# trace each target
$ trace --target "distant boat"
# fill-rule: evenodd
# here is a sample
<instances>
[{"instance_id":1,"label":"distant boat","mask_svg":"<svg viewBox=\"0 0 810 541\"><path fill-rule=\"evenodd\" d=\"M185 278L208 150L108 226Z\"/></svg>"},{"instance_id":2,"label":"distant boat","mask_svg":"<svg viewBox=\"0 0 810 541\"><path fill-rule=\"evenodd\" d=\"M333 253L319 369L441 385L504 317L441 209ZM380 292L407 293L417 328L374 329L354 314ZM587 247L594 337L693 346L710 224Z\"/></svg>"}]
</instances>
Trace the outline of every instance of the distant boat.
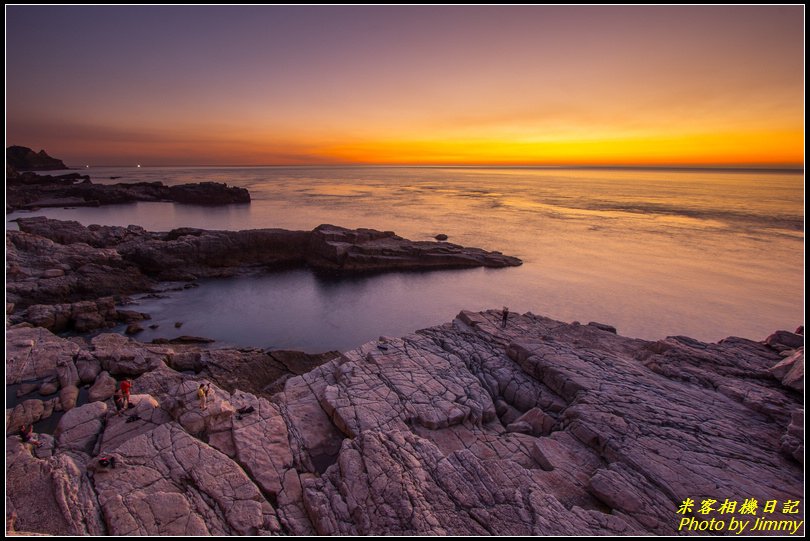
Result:
<instances>
[{"instance_id":1,"label":"distant boat","mask_svg":"<svg viewBox=\"0 0 810 541\"><path fill-rule=\"evenodd\" d=\"M141 165L139 164L136 166L139 168L141 168Z\"/></svg>"}]
</instances>

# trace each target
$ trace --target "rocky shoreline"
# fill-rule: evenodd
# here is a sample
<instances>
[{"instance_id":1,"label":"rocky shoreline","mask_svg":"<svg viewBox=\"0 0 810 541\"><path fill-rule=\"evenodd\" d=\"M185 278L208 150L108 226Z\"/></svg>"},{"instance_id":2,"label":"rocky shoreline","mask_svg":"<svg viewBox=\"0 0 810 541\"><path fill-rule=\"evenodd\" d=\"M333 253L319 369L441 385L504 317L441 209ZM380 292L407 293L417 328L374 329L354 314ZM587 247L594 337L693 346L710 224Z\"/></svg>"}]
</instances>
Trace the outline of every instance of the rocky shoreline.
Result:
<instances>
[{"instance_id":1,"label":"rocky shoreline","mask_svg":"<svg viewBox=\"0 0 810 541\"><path fill-rule=\"evenodd\" d=\"M762 343L733 337L712 345L680 336L652 342L619 336L603 325L568 324L532 314L512 314L504 327L499 311L461 312L454 321L400 338L381 338L349 352L304 360L251 349L214 350L197 346L143 344L115 333L69 340L24 323L7 329L7 381L23 399L7 416L7 520L10 530L77 535L379 534L530 535L676 534L681 517L676 511L683 500L779 501L770 520L803 521L803 509L784 511L783 502L801 500L803 492L803 335L781 331ZM12 427L36 421L65 409L52 436L40 433L40 447L21 443ZM134 408L117 417L110 399L117 379L133 377ZM212 382L213 396L205 410L199 408L195 392L201 381ZM749 520L745 514L697 513L697 507L687 517ZM26 398L25 392L51 393L51 398ZM101 458L115 457L116 468L104 467Z\"/></svg>"},{"instance_id":2,"label":"rocky shoreline","mask_svg":"<svg viewBox=\"0 0 810 541\"><path fill-rule=\"evenodd\" d=\"M249 348L221 348L193 336L147 344L119 334L61 337L53 332L87 333L122 323L136 325L150 316L122 307L127 295L155 291L165 280L193 286L195 280L303 266L318 272L355 273L521 265L517 258L443 242L409 241L390 232L322 225L309 232L280 230L216 231L186 228L154 233L139 227L88 226L44 218L19 218L19 231L7 231L6 394L14 398L6 413L6 483L7 531L61 535L384 535L673 535L683 520L751 520L742 510L699 512L701 501L778 501L770 520L790 522L803 534L804 448L804 332L778 331L761 342L732 337L713 345L678 335L654 342L621 337L611 325L567 323L532 314L511 314L503 325L501 311L462 312L451 322L401 337L382 337L351 351L317 354ZM13 208L72 199L101 203L145 194L163 201L163 185L94 186L73 176L44 179L26 174L17 176ZM112 397L121 380L132 378L132 408L117 416ZM17 429L33 424L39 446L23 442ZM203 409L196 393L201 383L211 383L212 394ZM678 515L678 507L690 497L698 503L694 510Z\"/></svg>"},{"instance_id":3,"label":"rocky shoreline","mask_svg":"<svg viewBox=\"0 0 810 541\"><path fill-rule=\"evenodd\" d=\"M140 314L115 308L114 297L155 290L161 281L179 281L190 283L199 278L232 276L240 273L269 271L294 266L305 266L317 271L345 273L425 270L480 267L504 267L521 265L520 259L493 252L442 242L407 240L392 233L366 229L351 230L331 225L322 225L310 232L269 229L237 231L213 231L185 228L160 233L147 231L140 227L84 226L76 222L35 217L16 219L20 231L6 231L7 279L7 311L13 323L27 322L56 331L73 329L82 332L145 318Z\"/></svg>"},{"instance_id":4,"label":"rocky shoreline","mask_svg":"<svg viewBox=\"0 0 810 541\"><path fill-rule=\"evenodd\" d=\"M32 210L49 207L66 207L95 206L141 202L172 202L201 205L225 205L250 203L251 199L247 189L216 182L205 182L167 186L160 182L119 183L115 184L93 184L89 176L76 173L55 176L47 175L40 175L30 172L20 172L7 165L6 170L6 211L23 210Z\"/></svg>"}]
</instances>

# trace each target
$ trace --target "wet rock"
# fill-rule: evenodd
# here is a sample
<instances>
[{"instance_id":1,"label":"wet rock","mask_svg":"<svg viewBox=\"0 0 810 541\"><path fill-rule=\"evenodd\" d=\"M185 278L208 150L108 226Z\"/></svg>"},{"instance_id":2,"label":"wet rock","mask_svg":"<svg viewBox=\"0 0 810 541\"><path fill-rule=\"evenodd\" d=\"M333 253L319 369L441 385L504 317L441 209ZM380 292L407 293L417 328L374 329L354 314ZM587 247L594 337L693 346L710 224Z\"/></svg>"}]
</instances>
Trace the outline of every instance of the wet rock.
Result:
<instances>
[{"instance_id":1,"label":"wet rock","mask_svg":"<svg viewBox=\"0 0 810 541\"><path fill-rule=\"evenodd\" d=\"M194 336L186 335L182 335L168 340L169 343L174 344L207 344L215 342L215 340L203 337Z\"/></svg>"},{"instance_id":2,"label":"wet rock","mask_svg":"<svg viewBox=\"0 0 810 541\"><path fill-rule=\"evenodd\" d=\"M150 315L145 313L139 312L132 310L120 310L120 309L116 311L116 319L121 322L126 323L132 323L140 321L145 320L151 319Z\"/></svg>"},{"instance_id":3,"label":"wet rock","mask_svg":"<svg viewBox=\"0 0 810 541\"><path fill-rule=\"evenodd\" d=\"M445 234L438 234L433 238L438 241L447 241L449 237Z\"/></svg>"},{"instance_id":4,"label":"wet rock","mask_svg":"<svg viewBox=\"0 0 810 541\"><path fill-rule=\"evenodd\" d=\"M128 325L125 331L125 334L130 335L139 334L137 333L143 332L144 329L140 325L136 323L131 323L133 324Z\"/></svg>"}]
</instances>

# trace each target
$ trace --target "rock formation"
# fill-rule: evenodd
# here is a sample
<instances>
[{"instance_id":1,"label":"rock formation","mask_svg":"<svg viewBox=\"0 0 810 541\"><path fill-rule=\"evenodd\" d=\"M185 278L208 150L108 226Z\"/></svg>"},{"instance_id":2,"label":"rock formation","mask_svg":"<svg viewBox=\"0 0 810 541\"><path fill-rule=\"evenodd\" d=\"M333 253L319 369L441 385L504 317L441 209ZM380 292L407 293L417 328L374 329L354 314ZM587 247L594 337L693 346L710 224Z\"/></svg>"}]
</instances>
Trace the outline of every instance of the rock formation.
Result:
<instances>
[{"instance_id":1,"label":"rock formation","mask_svg":"<svg viewBox=\"0 0 810 541\"><path fill-rule=\"evenodd\" d=\"M18 173L7 168L7 180L6 199L7 211L48 207L83 206L94 206L130 203L139 201L152 202L169 201L181 203L203 205L224 205L250 202L250 193L244 188L228 186L224 183L208 182L167 186L160 182L148 182L108 184L93 184L88 176L75 173L57 176L38 175L30 172Z\"/></svg>"},{"instance_id":2,"label":"rock formation","mask_svg":"<svg viewBox=\"0 0 810 541\"><path fill-rule=\"evenodd\" d=\"M43 149L37 153L28 147L18 146L9 146L6 151L6 164L19 171L54 170L61 170L68 169L62 161L51 157Z\"/></svg>"},{"instance_id":3,"label":"rock formation","mask_svg":"<svg viewBox=\"0 0 810 541\"><path fill-rule=\"evenodd\" d=\"M477 267L502 267L520 265L520 259L493 252L446 243L409 241L394 234L367 229L352 230L325 224L310 232L269 229L238 231L212 231L189 228L176 229L166 233L149 232L140 227L83 226L78 223L35 217L17 219L20 231L7 231L7 301L13 304L13 322L25 321L54 330L70 328L85 330L107 326L132 315L114 309L103 297L149 291L161 280L192 280L202 277L218 277L253 271L271 270L294 265L306 265L316 270L355 272Z\"/></svg>"},{"instance_id":4,"label":"rock formation","mask_svg":"<svg viewBox=\"0 0 810 541\"><path fill-rule=\"evenodd\" d=\"M803 507L785 511L784 502L803 499L803 398L784 376L803 367L803 345L791 350L735 337L711 345L681 336L654 342L625 338L602 326L567 324L531 314L512 314L505 329L500 326L500 312L462 313L452 322L403 337L382 339L336 357L311 360L313 370L278 377L273 370L296 360L294 356L279 360L257 350L214 351L196 346L146 345L119 335L99 335L90 341L61 339L41 328L13 327L8 330L7 384L37 388L49 379L68 387L93 383L94 402L81 403L60 418L53 437L41 433L39 447L22 444L17 436L7 436L7 509L17 530L55 534L158 535L269 534L533 535L676 534L682 516L675 511L687 497L698 503L685 517L749 520L756 517L739 513L697 513L703 500L778 502L769 520L803 520ZM60 399L23 398L10 414L15 423L32 422L65 408ZM108 395L110 378L133 377L133 408L118 417ZM202 411L195 393L200 381L212 382L207 408Z\"/></svg>"}]
</instances>

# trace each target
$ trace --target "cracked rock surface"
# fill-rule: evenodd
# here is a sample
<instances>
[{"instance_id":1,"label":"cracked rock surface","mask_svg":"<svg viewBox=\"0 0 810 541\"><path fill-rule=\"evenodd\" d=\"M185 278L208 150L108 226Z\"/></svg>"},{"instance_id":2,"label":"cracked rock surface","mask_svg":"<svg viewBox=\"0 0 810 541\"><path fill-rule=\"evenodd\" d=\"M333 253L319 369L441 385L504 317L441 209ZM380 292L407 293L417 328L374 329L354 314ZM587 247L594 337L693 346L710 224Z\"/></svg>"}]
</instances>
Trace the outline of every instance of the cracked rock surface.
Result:
<instances>
[{"instance_id":1,"label":"cracked rock surface","mask_svg":"<svg viewBox=\"0 0 810 541\"><path fill-rule=\"evenodd\" d=\"M96 386L95 401L81 403L61 416L53 436L39 433L40 447L22 444L16 435L7 436L7 520L16 530L56 534L169 535L353 534L446 535L615 535L679 533L677 508L684 499L780 501L770 520L802 520L804 512L781 514L783 501L803 499L803 345L787 334L767 343L732 337L713 345L678 336L652 342L622 337L606 325L567 324L531 314L513 314L504 328L498 311L460 313L454 321L400 338L381 339L346 353L322 358L309 372L293 371L274 385L275 369L286 361L255 350L212 350L180 345L147 346L128 338L101 335L88 342L64 340L42 329L20 327L8 329L7 385ZM34 422L63 410L58 397L25 399L6 417ZM119 416L108 393L112 376L133 378L132 407ZM200 382L212 382L205 410L195 394ZM262 377L247 381L237 372L240 360ZM694 513L699 520L751 516ZM105 466L104 459L115 458L115 467Z\"/></svg>"}]
</instances>

